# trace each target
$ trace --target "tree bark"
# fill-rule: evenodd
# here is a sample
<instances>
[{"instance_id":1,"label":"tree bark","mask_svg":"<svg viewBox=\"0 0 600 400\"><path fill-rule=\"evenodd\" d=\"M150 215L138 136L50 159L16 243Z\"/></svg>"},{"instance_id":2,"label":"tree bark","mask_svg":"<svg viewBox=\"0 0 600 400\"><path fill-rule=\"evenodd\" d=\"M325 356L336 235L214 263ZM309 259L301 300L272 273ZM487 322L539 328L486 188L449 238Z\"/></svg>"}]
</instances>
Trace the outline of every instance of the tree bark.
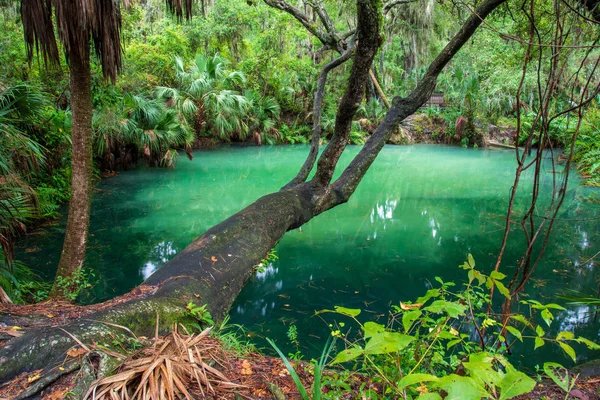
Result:
<instances>
[{"instance_id":1,"label":"tree bark","mask_svg":"<svg viewBox=\"0 0 600 400\"><path fill-rule=\"evenodd\" d=\"M72 160L71 195L64 243L56 275L57 278L68 278L84 265L88 234L90 210L91 183L92 169L92 105L90 59L90 49L88 43L86 51L81 54L74 52L70 56L70 78L72 121ZM59 298L64 296L65 290L69 290L69 286L58 286L56 279L50 295L53 298Z\"/></svg>"}]
</instances>

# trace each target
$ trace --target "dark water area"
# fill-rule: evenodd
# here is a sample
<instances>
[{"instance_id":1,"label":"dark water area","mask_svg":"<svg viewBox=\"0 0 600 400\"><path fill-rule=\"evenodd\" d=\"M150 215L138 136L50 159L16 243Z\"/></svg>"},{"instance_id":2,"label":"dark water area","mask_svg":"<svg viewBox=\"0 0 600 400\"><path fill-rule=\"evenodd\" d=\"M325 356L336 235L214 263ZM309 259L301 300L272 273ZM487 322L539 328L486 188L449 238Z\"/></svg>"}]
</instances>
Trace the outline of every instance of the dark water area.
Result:
<instances>
[{"instance_id":1,"label":"dark water area","mask_svg":"<svg viewBox=\"0 0 600 400\"><path fill-rule=\"evenodd\" d=\"M390 305L415 299L436 284L435 277L461 284L467 280L465 271L458 268L471 252L479 269L487 273L493 266L500 246L510 189L513 183L515 164L514 152L508 151L420 145L384 148L350 201L319 216L299 229L287 233L276 248L278 258L251 279L231 309L231 323L244 325L258 345L264 345L263 337L277 338L284 352L296 350L286 337L290 325L296 325L303 354L317 356L330 332L327 322L313 315L315 311L337 305L363 309L363 317L385 321ZM124 293L141 282L206 230L266 194L276 190L292 178L307 154L308 146L267 146L258 148L225 147L209 151L197 151L192 162L181 158L174 170L139 168L102 181L94 192L87 266L94 269L98 283L82 298L84 302L102 301ZM600 248L600 190L582 186L576 174L572 172L568 192L546 252L527 290L527 295L539 301L565 303L556 297L564 289L576 289L592 295L599 291L597 266L590 259ZM20 241L17 257L49 280L53 276L60 253L64 230L64 221ZM566 311L557 311L549 335L567 330L597 341L600 325L586 306L568 306ZM571 365L558 346L547 345L533 352L533 342L526 342L525 347L515 347L514 362L530 368L549 359ZM515 224L504 258L507 273L516 264L524 249L523 234ZM564 179L564 174L547 159L541 184L542 193L551 193L552 179ZM515 208L522 213L528 202L525 195L531 188L531 174L526 173ZM577 346L579 361L600 356ZM345 165L360 148L351 146L340 163Z\"/></svg>"}]
</instances>

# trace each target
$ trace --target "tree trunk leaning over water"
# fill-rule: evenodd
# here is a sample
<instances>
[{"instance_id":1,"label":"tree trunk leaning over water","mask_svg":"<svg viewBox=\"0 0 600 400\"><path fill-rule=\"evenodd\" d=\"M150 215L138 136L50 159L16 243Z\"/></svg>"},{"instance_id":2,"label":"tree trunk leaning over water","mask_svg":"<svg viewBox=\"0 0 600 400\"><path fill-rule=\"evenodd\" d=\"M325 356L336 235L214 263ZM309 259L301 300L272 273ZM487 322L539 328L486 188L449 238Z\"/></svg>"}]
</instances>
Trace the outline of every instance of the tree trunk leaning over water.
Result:
<instances>
[{"instance_id":1,"label":"tree trunk leaning over water","mask_svg":"<svg viewBox=\"0 0 600 400\"><path fill-rule=\"evenodd\" d=\"M92 101L90 63L90 50L88 44L81 55L77 53L73 54L70 59L70 81L72 120L71 140L72 144L71 179L71 196L69 204L68 216L63 247L53 287L50 294L50 298L63 298L66 292L72 290L68 284L58 284L71 276L84 266L88 236L90 211L92 168L93 157L92 152Z\"/></svg>"},{"instance_id":2,"label":"tree trunk leaning over water","mask_svg":"<svg viewBox=\"0 0 600 400\"><path fill-rule=\"evenodd\" d=\"M348 200L398 123L419 108L428 98L435 86L436 78L443 68L470 38L486 16L506 0L484 0L435 60L415 90L405 98L395 97L386 117L338 180L330 184L332 172L348 141L349 125L364 94L364 86L380 40L379 35L381 10L376 8L377 0L359 0L357 4L358 24L357 33L358 41L349 83L337 116L334 136L319 161L316 178L265 196L223 222L207 231L130 293L103 305L94 306L97 311L62 326L31 329L22 336L11 340L0 351L0 382L10 379L22 372L46 367L46 371L64 360L64 352L76 344L73 337L84 343L110 343L115 336L128 336L127 332L117 325L126 326L138 335L152 336L157 322L159 331L165 332L187 315L185 307L190 301L206 305L215 320L222 320L233 302L253 272L253 267L271 250L287 231L299 227L321 213Z\"/></svg>"}]
</instances>

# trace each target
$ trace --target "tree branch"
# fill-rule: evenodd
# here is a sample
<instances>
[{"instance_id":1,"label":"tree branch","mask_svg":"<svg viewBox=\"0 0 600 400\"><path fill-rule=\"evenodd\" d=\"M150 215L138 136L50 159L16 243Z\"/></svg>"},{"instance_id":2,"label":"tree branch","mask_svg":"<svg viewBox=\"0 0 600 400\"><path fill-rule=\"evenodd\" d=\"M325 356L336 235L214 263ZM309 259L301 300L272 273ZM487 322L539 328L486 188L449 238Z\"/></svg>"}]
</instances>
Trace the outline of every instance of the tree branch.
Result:
<instances>
[{"instance_id":1,"label":"tree branch","mask_svg":"<svg viewBox=\"0 0 600 400\"><path fill-rule=\"evenodd\" d=\"M471 37L486 17L507 0L486 0L479 6L463 25L459 31L450 41L431 64L424 77L413 91L405 98L395 97L392 102L392 106L381 123L375 130L359 153L333 185L333 189L328 200L329 204L324 204L324 208L330 208L336 205L347 201L382 148L400 122L417 110L421 105L425 103L435 88L437 78L441 71Z\"/></svg>"},{"instance_id":2,"label":"tree branch","mask_svg":"<svg viewBox=\"0 0 600 400\"><path fill-rule=\"evenodd\" d=\"M419 0L392 0L384 5L383 12L384 10L384 14L386 14L393 8L399 5L407 4L412 3L417 1Z\"/></svg>"},{"instance_id":3,"label":"tree branch","mask_svg":"<svg viewBox=\"0 0 600 400\"><path fill-rule=\"evenodd\" d=\"M357 4L357 18L358 22L357 35L358 42L347 89L338 107L333 137L319 159L316 174L312 181L314 185L321 187L329 185L336 165L349 140L352 120L363 98L366 82L369 76L369 71L378 48L380 40L379 32L380 26L380 11L372 1L360 0Z\"/></svg>"},{"instance_id":4,"label":"tree branch","mask_svg":"<svg viewBox=\"0 0 600 400\"><path fill-rule=\"evenodd\" d=\"M327 76L331 70L341 65L351 58L354 53L354 49L349 49L340 56L323 67L319 76L317 91L316 90L313 111L313 121L311 147L308 156L296 177L283 187L282 190L290 188L300 183L305 182L312 169L317 158L322 128L321 122L322 118L322 106L324 95Z\"/></svg>"},{"instance_id":5,"label":"tree branch","mask_svg":"<svg viewBox=\"0 0 600 400\"><path fill-rule=\"evenodd\" d=\"M336 49L339 47L337 35L335 35L335 31L332 33L319 29L315 23L311 21L309 17L301 10L288 3L284 0L264 0L265 3L271 7L278 9L287 13L294 17L298 21L310 32L319 39L324 46L328 46Z\"/></svg>"}]
</instances>

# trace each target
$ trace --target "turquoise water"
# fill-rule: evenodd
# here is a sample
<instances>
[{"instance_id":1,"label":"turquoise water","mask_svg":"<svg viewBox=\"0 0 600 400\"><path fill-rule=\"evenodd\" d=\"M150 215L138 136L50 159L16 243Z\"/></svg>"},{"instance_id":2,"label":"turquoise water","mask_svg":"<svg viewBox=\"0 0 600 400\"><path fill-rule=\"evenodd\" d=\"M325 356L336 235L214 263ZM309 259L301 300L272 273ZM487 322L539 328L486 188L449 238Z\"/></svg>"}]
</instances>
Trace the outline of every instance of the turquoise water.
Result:
<instances>
[{"instance_id":1,"label":"turquoise water","mask_svg":"<svg viewBox=\"0 0 600 400\"><path fill-rule=\"evenodd\" d=\"M488 270L493 266L503 231L506 207L515 169L514 152L423 145L385 148L349 202L315 218L300 229L287 233L276 248L279 258L252 279L241 293L231 310L231 322L245 325L260 344L263 337L277 337L286 351L296 350L285 340L290 324L297 327L302 352L310 355L319 352L329 332L328 324L314 315L314 311L339 305L363 309L365 315L385 321L390 304L416 299L435 283L434 277L461 282L466 278L464 271L456 268L472 252L480 270ZM308 151L306 146L225 147L209 151L197 151L191 163L182 157L174 170L140 168L103 181L94 193L87 265L95 270L99 283L82 299L87 302L105 300L126 292L159 268L204 231L263 195L276 190L292 178ZM597 271L592 262L583 263L596 253L600 244L598 189L583 187L573 173L569 191L546 254L528 290L529 295L543 302L555 301L558 290L570 288L598 293ZM60 252L64 224L57 224L20 242L19 257L46 277L52 277ZM585 307L570 307L568 311L557 313L553 331L570 330L598 340L598 325ZM560 350L546 346L535 354L529 346L525 349L516 349L525 365L531 366L550 356L568 363ZM523 249L522 233L516 230L505 254L506 265L514 265ZM551 161L547 160L541 191L549 192L553 174ZM350 147L341 162L346 164L360 148ZM517 208L526 207L525 198L517 200ZM595 355L580 350L581 360ZM526 175L524 188L531 187L530 177Z\"/></svg>"}]
</instances>

